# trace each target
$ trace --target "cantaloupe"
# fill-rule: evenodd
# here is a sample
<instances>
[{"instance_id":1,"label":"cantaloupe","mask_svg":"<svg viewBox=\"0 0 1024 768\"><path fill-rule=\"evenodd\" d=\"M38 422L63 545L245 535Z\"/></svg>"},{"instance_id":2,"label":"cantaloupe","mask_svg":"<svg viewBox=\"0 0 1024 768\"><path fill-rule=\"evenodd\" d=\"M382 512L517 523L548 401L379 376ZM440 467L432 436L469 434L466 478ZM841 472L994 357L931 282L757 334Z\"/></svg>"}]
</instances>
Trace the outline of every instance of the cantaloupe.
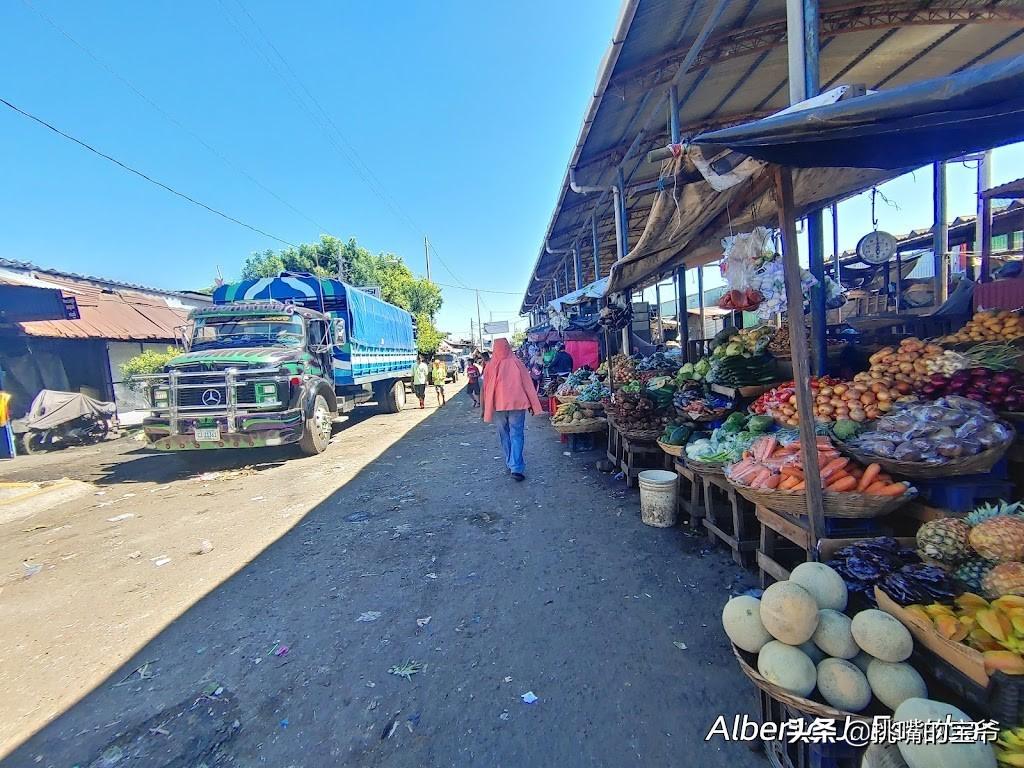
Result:
<instances>
[{"instance_id":1,"label":"cantaloupe","mask_svg":"<svg viewBox=\"0 0 1024 768\"><path fill-rule=\"evenodd\" d=\"M861 651L851 634L851 619L841 612L831 609L824 609L819 611L818 618L818 625L812 637L813 642L828 656L843 659L852 659Z\"/></svg>"},{"instance_id":2,"label":"cantaloupe","mask_svg":"<svg viewBox=\"0 0 1024 768\"><path fill-rule=\"evenodd\" d=\"M845 583L841 576L832 568L822 563L814 562L805 562L796 566L790 574L790 581L798 584L811 594L820 609L831 609L842 612L846 608L848 597L848 591Z\"/></svg>"},{"instance_id":3,"label":"cantaloupe","mask_svg":"<svg viewBox=\"0 0 1024 768\"><path fill-rule=\"evenodd\" d=\"M760 616L760 600L747 594L731 598L725 605L722 614L722 622L726 633L733 644L745 651L756 653L773 638L762 624Z\"/></svg>"},{"instance_id":4,"label":"cantaloupe","mask_svg":"<svg viewBox=\"0 0 1024 768\"><path fill-rule=\"evenodd\" d=\"M900 752L910 768L996 768L997 763L992 745L980 741L973 743L941 743L919 744L899 743ZM973 719L954 706L945 703L923 698L910 698L901 703L895 712L893 718L894 722L915 721L944 721L948 714L954 721L969 721Z\"/></svg>"},{"instance_id":5,"label":"cantaloupe","mask_svg":"<svg viewBox=\"0 0 1024 768\"><path fill-rule=\"evenodd\" d=\"M876 658L890 662L902 662L911 655L913 648L913 640L911 635L901 622L883 611L875 609L867 609L855 615L851 624L851 631L854 639L860 648Z\"/></svg>"},{"instance_id":6,"label":"cantaloupe","mask_svg":"<svg viewBox=\"0 0 1024 768\"><path fill-rule=\"evenodd\" d=\"M813 596L797 584L789 581L772 583L762 594L760 609L760 616L765 629L776 639L784 643L796 646L810 639L816 629L818 620L818 608Z\"/></svg>"},{"instance_id":7,"label":"cantaloupe","mask_svg":"<svg viewBox=\"0 0 1024 768\"><path fill-rule=\"evenodd\" d=\"M762 677L796 696L806 697L814 690L817 678L816 669L810 658L796 647L777 641L770 641L758 653L757 668Z\"/></svg>"},{"instance_id":8,"label":"cantaloupe","mask_svg":"<svg viewBox=\"0 0 1024 768\"><path fill-rule=\"evenodd\" d=\"M876 743L868 746L862 757L860 768L907 768L907 763L902 757L897 745Z\"/></svg>"},{"instance_id":9,"label":"cantaloupe","mask_svg":"<svg viewBox=\"0 0 1024 768\"><path fill-rule=\"evenodd\" d=\"M866 674L869 665L872 660L874 660L872 656L864 651L860 651L851 661L856 666L863 672Z\"/></svg>"},{"instance_id":10,"label":"cantaloupe","mask_svg":"<svg viewBox=\"0 0 1024 768\"><path fill-rule=\"evenodd\" d=\"M815 666L826 658L826 654L811 640L796 646L811 659Z\"/></svg>"},{"instance_id":11,"label":"cantaloupe","mask_svg":"<svg viewBox=\"0 0 1024 768\"><path fill-rule=\"evenodd\" d=\"M871 700L872 692L867 680L863 673L849 661L838 658L827 658L817 666L817 686L820 694L832 707L849 712L859 712L868 706Z\"/></svg>"},{"instance_id":12,"label":"cantaloupe","mask_svg":"<svg viewBox=\"0 0 1024 768\"><path fill-rule=\"evenodd\" d=\"M909 663L892 663L874 659L869 664L866 674L871 690L881 703L893 710L897 709L902 702L911 698L927 698L927 689L924 679Z\"/></svg>"}]
</instances>

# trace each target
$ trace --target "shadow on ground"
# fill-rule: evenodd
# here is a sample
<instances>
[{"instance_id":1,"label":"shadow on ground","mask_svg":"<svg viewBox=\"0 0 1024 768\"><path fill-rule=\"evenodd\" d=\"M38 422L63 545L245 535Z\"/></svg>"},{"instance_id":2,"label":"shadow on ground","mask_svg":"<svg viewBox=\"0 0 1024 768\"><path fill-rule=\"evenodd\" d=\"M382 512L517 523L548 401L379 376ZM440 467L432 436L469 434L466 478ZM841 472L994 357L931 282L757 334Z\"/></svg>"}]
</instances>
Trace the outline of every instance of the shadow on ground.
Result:
<instances>
[{"instance_id":1,"label":"shadow on ground","mask_svg":"<svg viewBox=\"0 0 1024 768\"><path fill-rule=\"evenodd\" d=\"M765 764L744 746L703 740L717 715L754 711L754 692L737 668L719 624L720 609L731 589L752 580L723 554L686 529L654 530L639 523L636 494L592 468L598 454L567 456L543 419L531 420L527 437L528 482L511 482L497 452L493 433L459 397L423 421L236 575L210 592L93 692L9 756L4 766L205 766L265 764L275 766L620 766L630 764L715 768Z\"/></svg>"}]
</instances>

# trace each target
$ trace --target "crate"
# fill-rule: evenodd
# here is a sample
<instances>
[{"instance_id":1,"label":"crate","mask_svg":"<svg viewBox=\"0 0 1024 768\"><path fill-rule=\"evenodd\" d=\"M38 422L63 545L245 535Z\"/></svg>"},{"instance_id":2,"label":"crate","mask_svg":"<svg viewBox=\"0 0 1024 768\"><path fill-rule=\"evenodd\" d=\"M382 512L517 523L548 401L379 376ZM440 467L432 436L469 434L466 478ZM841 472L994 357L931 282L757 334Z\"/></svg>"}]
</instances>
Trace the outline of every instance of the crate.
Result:
<instances>
[{"instance_id":1,"label":"crate","mask_svg":"<svg viewBox=\"0 0 1024 768\"><path fill-rule=\"evenodd\" d=\"M985 501L1008 498L1013 492L1013 484L1008 478L1008 464L1005 458L995 464L990 472L982 474L966 475L953 477L913 481L921 498L931 506L941 508L954 513L964 513L969 512Z\"/></svg>"},{"instance_id":2,"label":"crate","mask_svg":"<svg viewBox=\"0 0 1024 768\"><path fill-rule=\"evenodd\" d=\"M963 709L976 718L988 718L998 721L1003 728L1013 728L1024 724L1024 678L997 671L990 676L988 686L984 687L926 646L916 644L913 659L915 668L923 671L929 686L929 691L933 692L933 681L954 698L948 700L957 700L963 703Z\"/></svg>"},{"instance_id":3,"label":"crate","mask_svg":"<svg viewBox=\"0 0 1024 768\"><path fill-rule=\"evenodd\" d=\"M853 746L843 742L825 743L812 743L800 741L793 743L782 741L762 741L764 750L770 764L776 768L860 768L864 748ZM812 720L809 716L784 702L779 701L763 690L759 690L761 722L781 723L795 719Z\"/></svg>"},{"instance_id":4,"label":"crate","mask_svg":"<svg viewBox=\"0 0 1024 768\"><path fill-rule=\"evenodd\" d=\"M595 449L595 443L594 436L601 433L580 433L578 434L562 434L560 437L560 442L568 446L568 450L573 453L582 452L587 452Z\"/></svg>"}]
</instances>

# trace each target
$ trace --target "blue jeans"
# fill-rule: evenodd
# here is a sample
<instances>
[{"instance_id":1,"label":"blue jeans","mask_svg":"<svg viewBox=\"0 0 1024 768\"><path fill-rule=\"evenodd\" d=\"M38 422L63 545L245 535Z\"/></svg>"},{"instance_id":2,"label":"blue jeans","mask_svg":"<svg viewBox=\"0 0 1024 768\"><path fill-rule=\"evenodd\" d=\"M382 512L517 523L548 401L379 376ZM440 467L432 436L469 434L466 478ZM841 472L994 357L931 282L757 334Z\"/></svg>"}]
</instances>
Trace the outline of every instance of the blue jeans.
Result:
<instances>
[{"instance_id":1,"label":"blue jeans","mask_svg":"<svg viewBox=\"0 0 1024 768\"><path fill-rule=\"evenodd\" d=\"M514 411L495 411L493 421L497 428L500 441L507 467L510 472L521 474L525 473L524 447L526 410L516 410Z\"/></svg>"}]
</instances>

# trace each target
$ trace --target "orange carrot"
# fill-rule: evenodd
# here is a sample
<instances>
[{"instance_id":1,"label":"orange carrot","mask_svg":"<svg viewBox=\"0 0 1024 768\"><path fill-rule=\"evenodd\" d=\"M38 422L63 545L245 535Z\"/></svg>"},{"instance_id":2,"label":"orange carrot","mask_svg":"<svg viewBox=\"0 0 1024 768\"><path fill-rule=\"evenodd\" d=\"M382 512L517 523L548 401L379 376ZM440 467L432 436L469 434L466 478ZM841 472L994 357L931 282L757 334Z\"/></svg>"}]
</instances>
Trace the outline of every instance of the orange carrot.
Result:
<instances>
[{"instance_id":1,"label":"orange carrot","mask_svg":"<svg viewBox=\"0 0 1024 768\"><path fill-rule=\"evenodd\" d=\"M781 479L781 475L777 474L772 474L763 483L762 487L766 489L775 489L779 486Z\"/></svg>"},{"instance_id":2,"label":"orange carrot","mask_svg":"<svg viewBox=\"0 0 1024 768\"><path fill-rule=\"evenodd\" d=\"M891 496L901 496L907 491L907 485L901 482L899 483L893 483L887 486L880 491L879 492L880 495Z\"/></svg>"},{"instance_id":3,"label":"orange carrot","mask_svg":"<svg viewBox=\"0 0 1024 768\"><path fill-rule=\"evenodd\" d=\"M846 467L850 460L848 457L840 457L832 460L823 466L820 471L820 475L823 480L829 479L832 475Z\"/></svg>"},{"instance_id":4,"label":"orange carrot","mask_svg":"<svg viewBox=\"0 0 1024 768\"><path fill-rule=\"evenodd\" d=\"M802 469L794 465L787 465L782 467L780 471L783 476L788 477L794 477L801 481L804 477L804 474Z\"/></svg>"},{"instance_id":5,"label":"orange carrot","mask_svg":"<svg viewBox=\"0 0 1024 768\"><path fill-rule=\"evenodd\" d=\"M864 491L873 484L880 474L881 468L878 463L870 463L865 469L860 481L857 486L857 491Z\"/></svg>"},{"instance_id":6,"label":"orange carrot","mask_svg":"<svg viewBox=\"0 0 1024 768\"><path fill-rule=\"evenodd\" d=\"M826 490L836 492L845 492L854 490L857 485L857 479L849 475L835 481L828 486L827 486Z\"/></svg>"},{"instance_id":7,"label":"orange carrot","mask_svg":"<svg viewBox=\"0 0 1024 768\"><path fill-rule=\"evenodd\" d=\"M778 487L781 490L790 490L794 488L798 484L803 481L794 476L786 476L780 483Z\"/></svg>"},{"instance_id":8,"label":"orange carrot","mask_svg":"<svg viewBox=\"0 0 1024 768\"><path fill-rule=\"evenodd\" d=\"M834 473L830 476L822 480L822 486L823 488L831 485L840 480L851 476L844 468Z\"/></svg>"},{"instance_id":9,"label":"orange carrot","mask_svg":"<svg viewBox=\"0 0 1024 768\"><path fill-rule=\"evenodd\" d=\"M806 481L800 481L791 489L796 491L805 490L806 487L805 482Z\"/></svg>"},{"instance_id":10,"label":"orange carrot","mask_svg":"<svg viewBox=\"0 0 1024 768\"><path fill-rule=\"evenodd\" d=\"M866 488L865 492L869 494L878 495L889 485L881 481L876 481Z\"/></svg>"}]
</instances>

